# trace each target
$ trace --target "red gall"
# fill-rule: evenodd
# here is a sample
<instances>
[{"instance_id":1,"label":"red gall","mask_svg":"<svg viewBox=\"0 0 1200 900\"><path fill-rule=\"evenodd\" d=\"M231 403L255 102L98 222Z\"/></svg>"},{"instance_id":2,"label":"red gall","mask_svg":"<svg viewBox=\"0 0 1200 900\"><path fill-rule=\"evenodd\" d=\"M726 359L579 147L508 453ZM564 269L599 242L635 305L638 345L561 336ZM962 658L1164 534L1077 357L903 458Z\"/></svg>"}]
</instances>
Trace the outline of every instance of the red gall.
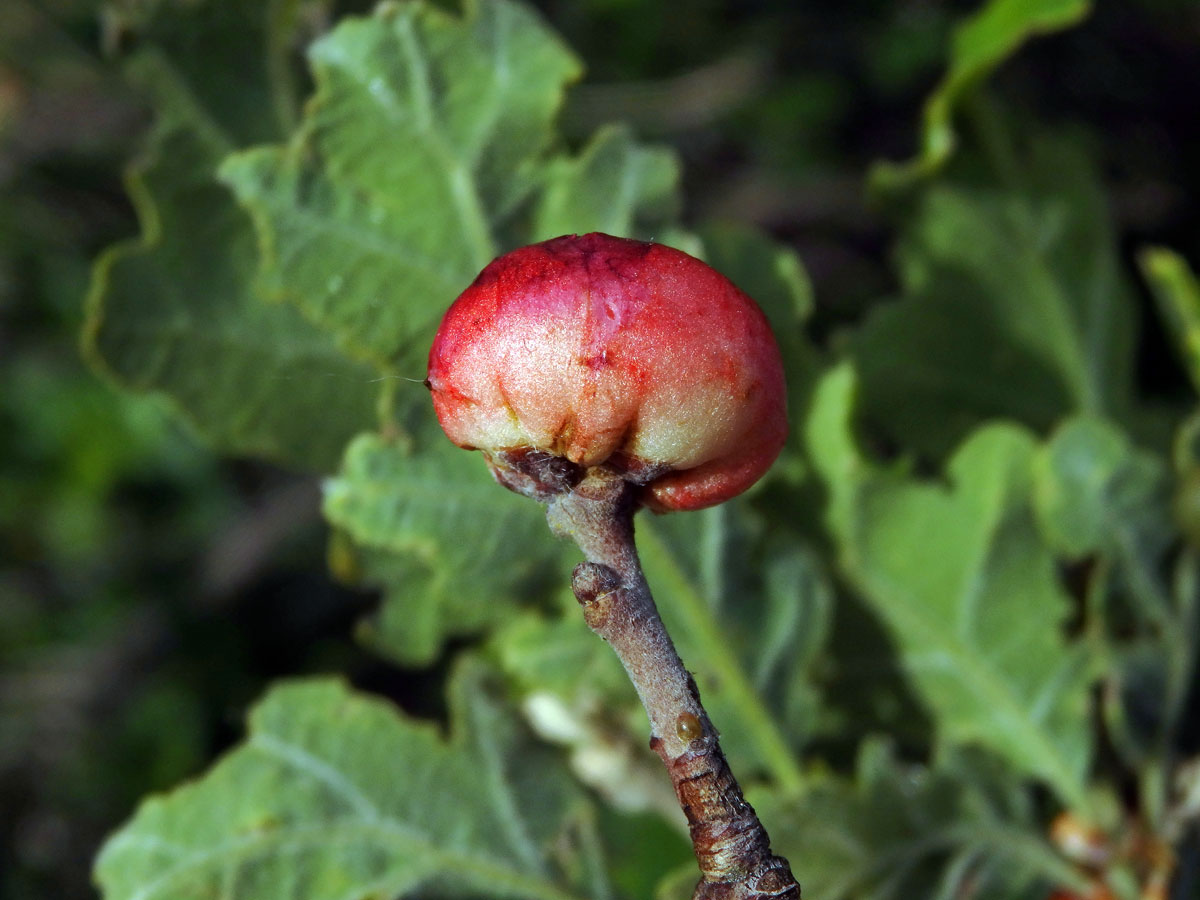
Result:
<instances>
[{"instance_id":1,"label":"red gall","mask_svg":"<svg viewBox=\"0 0 1200 900\"><path fill-rule=\"evenodd\" d=\"M500 482L520 490L505 473L510 461L532 452L540 459L565 460L582 470L606 464L642 486L640 502L658 511L696 509L719 503L744 491L764 474L781 450L786 436L786 392L779 351L766 319L753 300L704 262L671 247L596 234L561 237L510 252L489 264L447 311L430 352L428 381L439 420L448 437L460 447L483 450Z\"/></svg>"}]
</instances>

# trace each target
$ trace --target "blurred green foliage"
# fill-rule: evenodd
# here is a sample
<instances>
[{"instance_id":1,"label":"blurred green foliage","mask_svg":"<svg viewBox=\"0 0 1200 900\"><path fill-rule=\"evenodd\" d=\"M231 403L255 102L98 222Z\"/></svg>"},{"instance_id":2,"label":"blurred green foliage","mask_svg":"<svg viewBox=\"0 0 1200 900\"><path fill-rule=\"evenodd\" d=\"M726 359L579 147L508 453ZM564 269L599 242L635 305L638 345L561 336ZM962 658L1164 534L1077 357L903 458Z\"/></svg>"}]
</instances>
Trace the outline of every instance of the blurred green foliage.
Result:
<instances>
[{"instance_id":1,"label":"blurred green foliage","mask_svg":"<svg viewBox=\"0 0 1200 900\"><path fill-rule=\"evenodd\" d=\"M1046 897L1054 887L1149 900L1163 878L1175 900L1196 892L1200 697L1196 684L1200 447L1195 409L1200 132L1184 85L1200 80L1200 19L1184 0L1095 6L1076 0L992 0L987 4L591 1L575 3L366 4L311 0L11 0L0 12L0 896L93 897L88 863L111 832L94 874L105 897L370 897L374 896L687 897L695 873L658 760L645 750L644 719L607 648L586 631L565 584L573 555L546 534L536 509L492 485L481 462L440 437L421 386L424 353L442 310L496 252L562 232L597 229L666 241L706 257L759 299L777 330L788 368L793 437L768 481L748 496L707 512L641 520L638 541L662 610L758 809L813 900L899 897ZM242 733L242 714L276 676L348 674L273 687L254 709L247 739L194 783L134 808L137 798L198 776ZM1081 862L1066 829L1092 833L1105 858ZM361 693L384 693L404 714Z\"/></svg>"}]
</instances>

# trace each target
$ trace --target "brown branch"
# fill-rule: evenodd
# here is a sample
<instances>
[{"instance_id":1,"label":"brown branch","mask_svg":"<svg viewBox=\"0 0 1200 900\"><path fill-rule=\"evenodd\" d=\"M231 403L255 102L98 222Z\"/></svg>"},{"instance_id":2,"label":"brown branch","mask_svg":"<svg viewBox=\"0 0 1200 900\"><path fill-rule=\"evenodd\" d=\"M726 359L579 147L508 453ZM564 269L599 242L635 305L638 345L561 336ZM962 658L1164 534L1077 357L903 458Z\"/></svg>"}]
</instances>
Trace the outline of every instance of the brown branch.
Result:
<instances>
[{"instance_id":1,"label":"brown branch","mask_svg":"<svg viewBox=\"0 0 1200 900\"><path fill-rule=\"evenodd\" d=\"M619 473L602 467L592 469L572 488L548 499L548 520L555 533L574 539L588 560L576 567L571 584L590 628L612 646L630 676L651 722L651 746L663 759L688 822L701 876L692 900L799 900L800 890L786 860L771 854L768 837L751 806L747 803L719 745L718 734L702 706L696 684L683 665L660 618L640 566L633 539L633 515L636 510L636 486Z\"/></svg>"}]
</instances>

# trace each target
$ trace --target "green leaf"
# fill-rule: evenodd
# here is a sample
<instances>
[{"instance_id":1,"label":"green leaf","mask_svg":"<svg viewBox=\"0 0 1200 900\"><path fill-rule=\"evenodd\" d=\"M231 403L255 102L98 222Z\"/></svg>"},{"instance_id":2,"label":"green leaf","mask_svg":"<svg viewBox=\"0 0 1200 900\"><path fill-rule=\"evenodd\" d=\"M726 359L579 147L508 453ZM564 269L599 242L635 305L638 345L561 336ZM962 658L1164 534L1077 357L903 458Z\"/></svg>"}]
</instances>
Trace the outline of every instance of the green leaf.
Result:
<instances>
[{"instance_id":1,"label":"green leaf","mask_svg":"<svg viewBox=\"0 0 1200 900\"><path fill-rule=\"evenodd\" d=\"M1083 807L1084 780L1092 754L1088 690L1093 679L1088 651L1064 638L1063 629L1071 607L1056 578L1055 559L1036 529L1031 502L1035 442L1026 431L1005 424L980 428L951 458L943 483L922 482L901 472L878 469L858 453L849 425L854 393L853 369L845 365L832 371L819 386L807 432L814 464L830 491L828 519L843 570L892 633L905 673L934 715L943 741L980 744L1005 758L1020 771L1046 780L1065 801Z\"/></svg>"},{"instance_id":2,"label":"green leaf","mask_svg":"<svg viewBox=\"0 0 1200 900\"><path fill-rule=\"evenodd\" d=\"M673 151L666 147L638 145L627 126L609 126L599 130L577 157L557 159L547 167L546 182L535 213L532 240L539 241L563 235L596 232L632 237L642 234L652 238L658 228L674 219L678 212L679 163Z\"/></svg>"},{"instance_id":3,"label":"green leaf","mask_svg":"<svg viewBox=\"0 0 1200 900\"><path fill-rule=\"evenodd\" d=\"M585 707L600 702L610 711L617 708L640 709L634 690L616 655L608 645L588 629L575 599L571 596L570 605L559 618L550 618L532 613L512 618L494 637L494 648L500 665L523 694L538 691L550 691L570 706Z\"/></svg>"},{"instance_id":4,"label":"green leaf","mask_svg":"<svg viewBox=\"0 0 1200 900\"><path fill-rule=\"evenodd\" d=\"M432 661L448 637L476 633L508 618L525 594L541 596L533 587L549 562L559 559L562 546L548 533L541 507L494 484L480 455L445 446L439 450L414 455L376 435L365 434L352 441L339 474L325 483L325 517L364 550L364 582L381 585L387 590L382 613L368 633L372 645L408 665Z\"/></svg>"},{"instance_id":5,"label":"green leaf","mask_svg":"<svg viewBox=\"0 0 1200 900\"><path fill-rule=\"evenodd\" d=\"M813 313L814 301L812 284L797 253L755 227L733 222L710 222L700 229L706 261L729 278L760 305L771 320L782 343L788 344L796 331Z\"/></svg>"},{"instance_id":6,"label":"green leaf","mask_svg":"<svg viewBox=\"0 0 1200 900\"><path fill-rule=\"evenodd\" d=\"M527 7L501 0L468 3L462 19L423 3L383 4L373 17L345 19L309 50L317 92L309 103L301 135L287 148L259 148L228 160L221 173L254 218L262 248L265 282L333 335L349 352L412 378L423 376L426 350L444 310L505 245L515 215L537 187L565 84L579 75L578 62Z\"/></svg>"},{"instance_id":7,"label":"green leaf","mask_svg":"<svg viewBox=\"0 0 1200 900\"><path fill-rule=\"evenodd\" d=\"M801 879L805 900L873 900L972 896L1034 900L1046 897L1051 886L1082 886L1082 880L1035 831L1034 817L1014 776L979 754L950 754L932 769L899 763L889 744L871 739L860 748L855 776L851 782L828 773L812 775L801 794L790 797L778 791L753 791L749 797L773 838L773 849L787 858Z\"/></svg>"},{"instance_id":8,"label":"green leaf","mask_svg":"<svg viewBox=\"0 0 1200 900\"><path fill-rule=\"evenodd\" d=\"M1163 459L1133 447L1126 434L1105 420L1082 417L1067 420L1039 451L1035 461L1035 509L1046 541L1058 552L1074 560L1089 555L1086 624L1109 658L1100 702L1109 741L1133 768L1144 771L1174 722L1187 689L1190 666L1186 635L1191 632L1187 614L1176 609L1163 564L1176 536L1169 513L1167 467Z\"/></svg>"},{"instance_id":9,"label":"green leaf","mask_svg":"<svg viewBox=\"0 0 1200 900\"><path fill-rule=\"evenodd\" d=\"M1156 298L1161 316L1195 390L1200 393L1200 284L1184 257L1166 248L1152 247L1140 252L1138 258L1141 270Z\"/></svg>"},{"instance_id":10,"label":"green leaf","mask_svg":"<svg viewBox=\"0 0 1200 900\"><path fill-rule=\"evenodd\" d=\"M470 662L459 669L451 687L452 729L448 740L433 725L408 718L381 700L354 694L343 683L325 678L276 686L251 714L249 737L196 782L144 802L134 817L104 847L95 867L105 900L179 900L218 896L232 900L336 900L437 895L562 899L586 896L565 883L548 860L551 852L575 854L569 826L587 812L585 802L554 757L524 735L511 711L497 704L487 671Z\"/></svg>"},{"instance_id":11,"label":"green leaf","mask_svg":"<svg viewBox=\"0 0 1200 900\"><path fill-rule=\"evenodd\" d=\"M874 167L869 176L871 190L891 193L912 186L915 182L936 172L953 153L957 143L953 122L955 112L964 99L1000 65L1015 54L1031 38L1069 28L1083 20L1091 11L1091 0L991 0L976 13L959 25L954 34L947 71L924 105L919 153L906 163L881 162Z\"/></svg>"},{"instance_id":12,"label":"green leaf","mask_svg":"<svg viewBox=\"0 0 1200 900\"><path fill-rule=\"evenodd\" d=\"M190 83L163 56L148 50L131 64L131 76L153 95L159 115L145 160L130 173L128 185L143 228L142 237L110 247L96 262L88 303L83 346L91 362L128 390L164 392L207 439L224 452L258 455L305 468L331 470L350 436L372 425L378 385L371 370L344 357L323 334L292 309L261 303L253 288L257 264L250 222L215 179L217 164L234 146L231 134L241 110L208 110Z\"/></svg>"},{"instance_id":13,"label":"green leaf","mask_svg":"<svg viewBox=\"0 0 1200 900\"><path fill-rule=\"evenodd\" d=\"M613 880L624 896L638 900L652 897L655 886L663 871L675 865L688 866L692 878L691 887L696 883L695 857L685 829L670 826L659 817L618 815L601 808L601 819Z\"/></svg>"},{"instance_id":14,"label":"green leaf","mask_svg":"<svg viewBox=\"0 0 1200 900\"><path fill-rule=\"evenodd\" d=\"M301 87L295 49L304 43L315 19L327 13L330 0L260 0L251 4L237 0L207 0L182 6L157 0L136 4L121 4L105 10L106 25L121 44L157 48L169 62L174 77L186 87L195 104L211 117L211 122L235 147L278 139L293 128L298 111L297 92ZM151 82L146 88L152 92L159 86Z\"/></svg>"},{"instance_id":15,"label":"green leaf","mask_svg":"<svg viewBox=\"0 0 1200 900\"><path fill-rule=\"evenodd\" d=\"M489 646L521 701L522 711L538 736L568 750L571 767L577 778L602 797L611 808L630 813L651 813L676 826L685 824L669 779L658 756L648 748L648 720L628 677L611 648L587 628L573 595L560 618L549 618L531 613L514 618L494 633Z\"/></svg>"},{"instance_id":16,"label":"green leaf","mask_svg":"<svg viewBox=\"0 0 1200 900\"><path fill-rule=\"evenodd\" d=\"M864 413L900 445L939 455L946 453L974 427L989 418L1007 417L1046 431L1066 413L1086 412L1120 419L1132 409L1135 309L1121 273L1104 196L1089 160L1064 142L1037 142L1021 168L1022 185L1015 188L989 188L940 183L923 192L903 227L899 251L903 296L877 307L851 342L862 380Z\"/></svg>"},{"instance_id":17,"label":"green leaf","mask_svg":"<svg viewBox=\"0 0 1200 900\"><path fill-rule=\"evenodd\" d=\"M1106 420L1078 416L1063 423L1039 451L1035 464L1035 506L1041 528L1052 548L1073 559L1099 551L1137 569L1134 579L1149 579L1149 583L1137 583L1135 587L1161 597L1167 589L1154 574L1173 536L1166 503L1166 463L1155 455L1134 448L1125 433Z\"/></svg>"}]
</instances>

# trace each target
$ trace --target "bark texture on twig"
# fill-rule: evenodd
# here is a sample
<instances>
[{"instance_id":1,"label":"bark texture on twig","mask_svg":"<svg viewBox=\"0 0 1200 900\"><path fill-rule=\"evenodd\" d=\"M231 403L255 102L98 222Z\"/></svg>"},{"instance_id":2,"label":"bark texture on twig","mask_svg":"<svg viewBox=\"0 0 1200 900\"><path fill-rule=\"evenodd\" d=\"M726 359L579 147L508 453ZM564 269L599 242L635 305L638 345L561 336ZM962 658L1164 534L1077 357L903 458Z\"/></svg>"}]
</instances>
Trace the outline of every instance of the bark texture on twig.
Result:
<instances>
[{"instance_id":1,"label":"bark texture on twig","mask_svg":"<svg viewBox=\"0 0 1200 900\"><path fill-rule=\"evenodd\" d=\"M651 745L665 763L688 821L701 876L692 900L798 900L801 891L785 860L771 853L767 834L744 796L720 748L717 732L702 706L694 680L684 667L659 616L643 574L633 541L633 515L636 510L636 488L619 473L600 468L592 470L572 488L548 500L548 519L554 532L574 539L588 560L576 567L571 584L590 628L611 645L626 669L650 718Z\"/></svg>"}]
</instances>

